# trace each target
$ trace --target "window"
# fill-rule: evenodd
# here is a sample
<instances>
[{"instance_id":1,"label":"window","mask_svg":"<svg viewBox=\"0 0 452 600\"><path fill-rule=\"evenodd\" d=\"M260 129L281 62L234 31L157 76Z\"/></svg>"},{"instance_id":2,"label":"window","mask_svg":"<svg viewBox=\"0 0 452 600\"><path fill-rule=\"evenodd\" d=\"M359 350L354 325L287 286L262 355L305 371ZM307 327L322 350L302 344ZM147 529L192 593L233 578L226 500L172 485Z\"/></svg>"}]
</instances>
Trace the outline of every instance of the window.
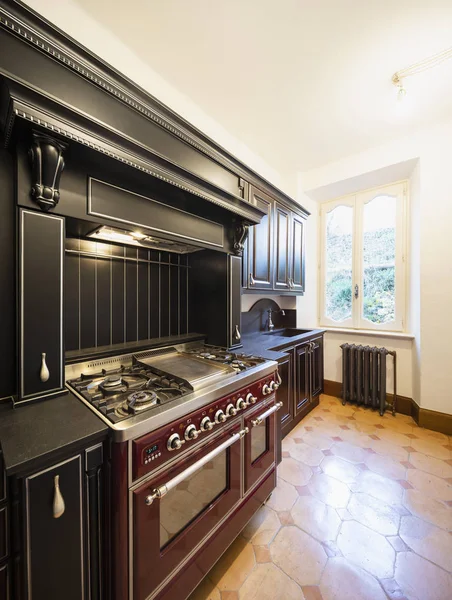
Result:
<instances>
[{"instance_id":1,"label":"window","mask_svg":"<svg viewBox=\"0 0 452 600\"><path fill-rule=\"evenodd\" d=\"M401 182L341 198L322 204L320 211L321 240L320 263L320 321L323 326L402 331L405 325L405 309L406 271L405 267L407 182Z\"/></svg>"}]
</instances>

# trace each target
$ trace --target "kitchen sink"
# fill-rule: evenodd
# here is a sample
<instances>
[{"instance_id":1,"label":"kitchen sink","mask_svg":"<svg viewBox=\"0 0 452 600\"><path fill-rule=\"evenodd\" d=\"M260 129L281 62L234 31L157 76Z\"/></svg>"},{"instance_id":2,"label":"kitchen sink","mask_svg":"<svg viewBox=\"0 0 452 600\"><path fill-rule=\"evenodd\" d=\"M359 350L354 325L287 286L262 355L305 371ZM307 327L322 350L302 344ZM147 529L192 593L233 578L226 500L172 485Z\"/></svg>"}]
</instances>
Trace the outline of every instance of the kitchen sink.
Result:
<instances>
[{"instance_id":1,"label":"kitchen sink","mask_svg":"<svg viewBox=\"0 0 452 600\"><path fill-rule=\"evenodd\" d=\"M277 335L283 337L292 337L312 332L314 330L303 329L287 328L285 329L272 331L265 334L266 335Z\"/></svg>"}]
</instances>

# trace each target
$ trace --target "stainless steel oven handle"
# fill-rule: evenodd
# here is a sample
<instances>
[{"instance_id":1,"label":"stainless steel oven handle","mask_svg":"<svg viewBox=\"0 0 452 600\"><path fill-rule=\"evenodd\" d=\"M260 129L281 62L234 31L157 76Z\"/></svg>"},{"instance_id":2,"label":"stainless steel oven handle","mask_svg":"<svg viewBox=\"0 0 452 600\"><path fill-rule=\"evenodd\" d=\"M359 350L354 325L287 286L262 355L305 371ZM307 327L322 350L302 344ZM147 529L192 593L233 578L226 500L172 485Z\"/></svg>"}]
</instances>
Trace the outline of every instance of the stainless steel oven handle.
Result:
<instances>
[{"instance_id":1,"label":"stainless steel oven handle","mask_svg":"<svg viewBox=\"0 0 452 600\"><path fill-rule=\"evenodd\" d=\"M254 428L255 427L259 425L267 418L272 414L277 411L283 406L283 402L279 402L259 416L257 419L251 421L252 424Z\"/></svg>"},{"instance_id":2,"label":"stainless steel oven handle","mask_svg":"<svg viewBox=\"0 0 452 600\"><path fill-rule=\"evenodd\" d=\"M150 495L146 496L145 501L146 505L151 505L157 499L164 497L168 492L197 471L220 454L226 449L245 436L249 431L248 427L243 428L245 429L231 435L231 437L198 461L177 475L165 484L154 489Z\"/></svg>"}]
</instances>

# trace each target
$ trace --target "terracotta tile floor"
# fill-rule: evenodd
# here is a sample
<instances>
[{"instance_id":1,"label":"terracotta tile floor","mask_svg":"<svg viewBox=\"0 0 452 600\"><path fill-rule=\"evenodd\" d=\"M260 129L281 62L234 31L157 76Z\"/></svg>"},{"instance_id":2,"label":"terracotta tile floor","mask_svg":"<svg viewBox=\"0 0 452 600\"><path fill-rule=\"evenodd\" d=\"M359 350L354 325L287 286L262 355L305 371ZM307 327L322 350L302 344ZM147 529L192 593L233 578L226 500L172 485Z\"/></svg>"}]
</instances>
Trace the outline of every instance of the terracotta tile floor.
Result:
<instances>
[{"instance_id":1,"label":"terracotta tile floor","mask_svg":"<svg viewBox=\"0 0 452 600\"><path fill-rule=\"evenodd\" d=\"M278 470L278 486L267 503L260 510L191 596L191 600L452 600L452 438L418 427L411 418L401 415L380 417L378 413L351 405L343 407L339 399L322 395L320 403L283 441L283 460Z\"/></svg>"}]
</instances>

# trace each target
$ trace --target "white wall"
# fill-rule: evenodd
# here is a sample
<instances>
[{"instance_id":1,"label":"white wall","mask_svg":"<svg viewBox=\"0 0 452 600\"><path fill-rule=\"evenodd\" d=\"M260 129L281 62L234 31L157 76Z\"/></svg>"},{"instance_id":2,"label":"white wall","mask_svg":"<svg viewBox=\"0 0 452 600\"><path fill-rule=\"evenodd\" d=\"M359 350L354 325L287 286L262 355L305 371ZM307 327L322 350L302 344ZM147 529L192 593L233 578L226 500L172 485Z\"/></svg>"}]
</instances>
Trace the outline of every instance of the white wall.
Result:
<instances>
[{"instance_id":1,"label":"white wall","mask_svg":"<svg viewBox=\"0 0 452 600\"><path fill-rule=\"evenodd\" d=\"M285 191L286 178L238 139L234 137L220 124L203 111L182 92L172 86L113 34L105 28L73 0L25 0L29 6L119 71L188 121L272 183Z\"/></svg>"},{"instance_id":2,"label":"white wall","mask_svg":"<svg viewBox=\"0 0 452 600\"><path fill-rule=\"evenodd\" d=\"M415 165L411 178L411 216L410 231L411 235L410 304L410 328L415 337L410 354L406 341L385 340L384 346L398 350L401 365L398 373L400 382L399 391L402 395L411 395L424 408L452 414L452 399L448 374L452 364L452 319L450 313L452 302L452 245L451 234L452 212L452 188L449 175L452 163L452 122L446 122L389 143L349 157L301 175L302 187L310 193L330 185L332 191L336 183L343 188L345 181L404 162ZM340 334L326 334L326 377L333 376L339 381L337 365ZM379 345L384 339L370 337L368 342ZM347 335L347 341L353 341L353 335ZM312 312L312 305L306 312Z\"/></svg>"}]
</instances>

